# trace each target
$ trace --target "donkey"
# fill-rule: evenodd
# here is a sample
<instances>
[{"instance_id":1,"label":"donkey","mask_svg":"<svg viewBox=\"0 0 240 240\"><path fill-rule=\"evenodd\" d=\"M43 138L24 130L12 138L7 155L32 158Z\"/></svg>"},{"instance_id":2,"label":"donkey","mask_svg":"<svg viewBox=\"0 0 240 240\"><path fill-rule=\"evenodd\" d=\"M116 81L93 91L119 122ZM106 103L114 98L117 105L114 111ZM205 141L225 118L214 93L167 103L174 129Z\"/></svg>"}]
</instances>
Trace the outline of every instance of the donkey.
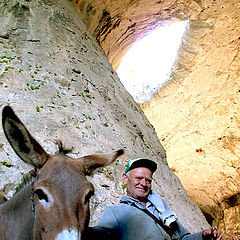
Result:
<instances>
[{"instance_id":1,"label":"donkey","mask_svg":"<svg viewBox=\"0 0 240 240\"><path fill-rule=\"evenodd\" d=\"M28 183L17 193L9 200L0 205L0 239L3 240L63 240L81 240L84 229L88 226L89 220L89 201L94 192L93 185L86 179L86 175L90 175L96 168L108 165L113 162L116 158L124 153L122 149L109 154L95 154L73 159L66 155L64 151L60 149L55 155L49 155L33 137L16 115L10 106L5 106L2 113L2 122L5 135L10 144L18 156L25 162L32 165L36 173L32 181Z\"/></svg>"}]
</instances>

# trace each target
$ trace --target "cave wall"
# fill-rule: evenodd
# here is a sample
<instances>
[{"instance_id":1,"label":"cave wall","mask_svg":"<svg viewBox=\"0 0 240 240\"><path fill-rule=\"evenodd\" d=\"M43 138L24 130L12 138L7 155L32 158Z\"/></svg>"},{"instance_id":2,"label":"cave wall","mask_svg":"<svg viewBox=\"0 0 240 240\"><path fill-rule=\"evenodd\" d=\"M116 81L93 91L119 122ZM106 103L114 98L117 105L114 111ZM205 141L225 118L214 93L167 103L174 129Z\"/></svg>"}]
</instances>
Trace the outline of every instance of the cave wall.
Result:
<instances>
[{"instance_id":1,"label":"cave wall","mask_svg":"<svg viewBox=\"0 0 240 240\"><path fill-rule=\"evenodd\" d=\"M191 201L177 176L170 169L166 160L166 154L153 127L148 121L139 105L135 103L132 97L127 93L109 62L104 52L96 40L89 32L70 2L66 0L40 0L36 1L18 0L0 0L0 19L1 23L0 36L0 54L1 58L0 67L0 109L9 103L34 136L49 153L54 153L57 149L54 140L61 139L65 147L74 149L71 156L75 157L99 151L104 152L109 152L116 149L124 148L126 152L125 157L106 169L99 171L91 178L96 189L96 195L92 198L91 207L92 213L91 224L95 224L104 208L108 205L117 202L123 193L120 177L128 158L134 157L145 156L155 159L158 164L158 169L154 176L154 187L174 209L183 223L190 231L195 232L207 227L208 225L199 208ZM0 184L1 194L9 198L13 195L14 189L21 180L23 174L31 170L28 166L20 161L8 144L1 128L0 133L0 156L1 160L0 169Z\"/></svg>"},{"instance_id":2,"label":"cave wall","mask_svg":"<svg viewBox=\"0 0 240 240\"><path fill-rule=\"evenodd\" d=\"M187 19L189 2L185 0L176 1L168 0L160 1L138 0L112 0L106 1L96 0L92 1L88 0L72 0L73 3L86 26L103 48L108 58L114 69L118 67L124 55L134 42L155 29L160 24L167 24L170 22Z\"/></svg>"},{"instance_id":3,"label":"cave wall","mask_svg":"<svg viewBox=\"0 0 240 240\"><path fill-rule=\"evenodd\" d=\"M154 98L141 106L144 112L157 131L158 136L166 151L169 165L179 177L187 190L190 198L200 206L203 211L211 216L223 232L240 234L239 217L239 206L238 202L233 206L224 203L235 196L239 196L239 177L240 165L239 158L240 154L239 135L239 61L240 34L239 30L240 18L240 3L236 0L211 0L177 1L169 0L161 1L131 0L115 1L111 0L102 2L98 0L91 1L83 0L74 0L72 1L83 21L102 47L114 69L118 67L125 53L134 42L147 34L157 26L183 20L189 20L189 25L179 50L175 65L173 69L170 81L165 87L156 93Z\"/></svg>"},{"instance_id":4,"label":"cave wall","mask_svg":"<svg viewBox=\"0 0 240 240\"><path fill-rule=\"evenodd\" d=\"M172 73L172 81L157 93L152 100L142 106L147 117L155 127L160 140L167 152L168 162L170 166L180 178L191 199L198 204L203 211L211 214L223 232L239 235L240 231L239 220L239 202L229 205L223 203L235 196L239 196L240 187L239 180L240 166L239 106L240 102L239 87L239 66L240 56L239 51L240 41L238 28L240 21L240 5L235 1L216 1L209 5L203 4L201 13L195 17L196 19L190 21L188 30L184 36L177 60Z\"/></svg>"}]
</instances>

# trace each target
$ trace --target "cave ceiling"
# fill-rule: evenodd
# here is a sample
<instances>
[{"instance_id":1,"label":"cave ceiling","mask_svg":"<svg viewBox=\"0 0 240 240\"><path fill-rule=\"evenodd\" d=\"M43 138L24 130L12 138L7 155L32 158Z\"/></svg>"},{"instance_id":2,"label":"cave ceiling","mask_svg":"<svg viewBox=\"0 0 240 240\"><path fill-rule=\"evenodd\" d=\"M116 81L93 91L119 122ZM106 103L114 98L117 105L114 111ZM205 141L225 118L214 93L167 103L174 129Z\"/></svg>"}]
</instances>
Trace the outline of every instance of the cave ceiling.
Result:
<instances>
[{"instance_id":1,"label":"cave ceiling","mask_svg":"<svg viewBox=\"0 0 240 240\"><path fill-rule=\"evenodd\" d=\"M239 115L240 97L240 31L239 27L240 21L240 3L236 0L209 0L181 1L167 0L163 1L143 0L128 1L124 0L92 1L74 0L73 3L87 27L101 45L114 69L116 70L124 55L135 41L146 35L160 25L165 25L176 21L189 20L189 26L183 38L178 54L177 60L173 68L168 84L157 92L151 100L141 105L142 108L149 120L155 128L159 138L166 151L169 165L181 180L191 199L199 205L202 210L219 219L228 218L231 211L240 210L238 200L233 204L226 204L235 196L239 196L240 188L239 174L240 170L240 119ZM224 220L219 220L219 225L224 225ZM234 221L229 226L233 229ZM239 225L235 230L240 232ZM224 208L221 213L220 207Z\"/></svg>"}]
</instances>

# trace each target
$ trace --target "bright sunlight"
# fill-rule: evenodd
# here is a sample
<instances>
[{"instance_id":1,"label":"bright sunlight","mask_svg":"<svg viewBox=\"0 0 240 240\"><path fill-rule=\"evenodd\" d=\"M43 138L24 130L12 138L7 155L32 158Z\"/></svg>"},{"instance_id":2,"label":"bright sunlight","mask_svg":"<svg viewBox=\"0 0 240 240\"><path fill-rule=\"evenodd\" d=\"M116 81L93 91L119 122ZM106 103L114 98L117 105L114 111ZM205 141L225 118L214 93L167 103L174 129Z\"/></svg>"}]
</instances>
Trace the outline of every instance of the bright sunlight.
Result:
<instances>
[{"instance_id":1,"label":"bright sunlight","mask_svg":"<svg viewBox=\"0 0 240 240\"><path fill-rule=\"evenodd\" d=\"M178 49L182 40L182 37L185 31L188 21L185 21L172 24L168 26L160 27L155 30L151 33L134 44L124 57L120 65L117 70L118 75L121 81L129 93L132 95L136 102L141 103L150 100L153 94L163 86L164 82L168 81L174 61L175 61Z\"/></svg>"}]
</instances>

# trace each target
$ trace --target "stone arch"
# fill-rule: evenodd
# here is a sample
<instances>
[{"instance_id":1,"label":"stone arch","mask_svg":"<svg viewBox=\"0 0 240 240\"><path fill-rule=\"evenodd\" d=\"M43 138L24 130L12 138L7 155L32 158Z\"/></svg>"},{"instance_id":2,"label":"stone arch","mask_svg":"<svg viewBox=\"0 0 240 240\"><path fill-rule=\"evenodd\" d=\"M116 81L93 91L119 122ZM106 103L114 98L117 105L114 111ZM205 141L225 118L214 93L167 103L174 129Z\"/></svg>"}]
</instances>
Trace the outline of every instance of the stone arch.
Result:
<instances>
[{"instance_id":1,"label":"stone arch","mask_svg":"<svg viewBox=\"0 0 240 240\"><path fill-rule=\"evenodd\" d=\"M94 35L106 53L108 58L114 69L116 69L121 61L121 59L135 41L146 35L162 24L167 24L176 21L189 20L189 1L149 1L145 0L129 1L89 1L73 0L73 3L90 32Z\"/></svg>"},{"instance_id":2,"label":"stone arch","mask_svg":"<svg viewBox=\"0 0 240 240\"><path fill-rule=\"evenodd\" d=\"M42 0L36 1L12 0L0 2L2 28L0 30L1 67L0 80L0 109L5 105L10 104L29 130L50 154L56 151L55 139L60 139L65 147L74 149L73 155L80 156L99 151L106 152L110 150L122 148L126 149L126 157L108 169L95 175L96 196L93 202L93 208L92 223L96 222L102 211L107 205L117 202L123 193L120 179L127 159L139 156L147 156L155 160L160 164L155 176L154 187L177 213L185 227L193 233L209 227L199 208L189 200L186 192L178 178L170 169L166 160L166 153L159 141L156 133L153 127L149 122L140 107L125 90L96 39L88 32L86 27L74 8L72 3L67 0ZM0 158L4 160L0 167L0 192L5 197L10 198L16 183L21 182L21 175L31 170L28 166L22 164L11 149L1 130L0 135L1 150ZM109 16L106 11L103 16Z\"/></svg>"},{"instance_id":3,"label":"stone arch","mask_svg":"<svg viewBox=\"0 0 240 240\"><path fill-rule=\"evenodd\" d=\"M103 49L114 69L116 69L125 53L135 41L154 29L156 25L188 19L190 21L189 30L184 39L172 76L172 81L149 102L141 106L158 133L158 137L166 150L170 167L174 168L192 200L198 204L204 212L212 213L223 200L239 193L239 98L240 94L239 81L239 42L240 4L235 1L196 0L192 1L150 1L146 0L114 1L87 0L57 1L30 1L18 0L13 3L6 1L0 3L3 13L0 17L4 25L0 32L0 45L15 67L14 69L8 68L4 71L0 86L1 98L1 105L11 103L24 113L27 108L35 119L39 119L36 110L36 103L40 110L42 116L52 116L47 120L51 126L56 125L69 135L68 127L75 125L76 121L83 121L89 129L84 131L96 141L106 139L100 134L96 137L95 133L100 129L110 137L113 131L120 136L124 133L125 138L117 138L118 142L113 145L113 138L107 141L113 147L120 145L128 139L130 148L136 154L140 154L133 145L136 144L147 155L161 159L163 169L159 176L165 184L170 181L169 185L158 187L167 200L180 196L180 200L171 204L179 211L179 215L186 218L185 224L193 231L197 230L193 223L197 220L201 220L202 226L207 224L201 218L197 208L189 202L180 182L173 173L169 171L164 150L161 145L153 142L153 138L158 141L153 128L143 116L141 111L118 83L118 79L98 45L86 31L84 23ZM83 96L77 101L87 107L80 109L81 115L71 119L72 111L67 109L64 101L68 101L66 93L69 89L73 91L77 88L81 90L80 94L75 90L74 97ZM35 70L47 84L38 91L35 85L30 87L26 85L30 74L35 74ZM59 98L57 90L63 93L61 97L62 105L51 107L52 101L49 90L54 91L54 97ZM99 129L91 130L93 116L88 115L89 109L96 114ZM182 206L186 206L194 212L196 218L184 215ZM72 2L81 17L82 22L69 7L61 7ZM0 153L4 158L18 160L12 155L4 155L5 151ZM36 14L34 3L44 8ZM86 135L82 133L80 140L87 143ZM37 127L27 116L26 121L31 122L33 129ZM37 16L41 12L42 20L37 22ZM111 108L111 117L104 114ZM28 99L32 99L30 106L25 105ZM137 120L132 120L135 114L139 116ZM39 138L44 139L42 134L39 130ZM47 65L38 64L47 60ZM42 59L43 52L48 58ZM125 106L121 111L116 107ZM95 149L96 145L90 144L91 148ZM86 146L78 151L86 151ZM14 21L17 17L22 21ZM43 123L39 120L39 127ZM99 105L103 99L104 104ZM126 122L127 129L123 127ZM4 144L4 150L8 150ZM99 148L105 148L102 144ZM55 123L56 119L61 120ZM48 95L48 100L44 95Z\"/></svg>"},{"instance_id":4,"label":"stone arch","mask_svg":"<svg viewBox=\"0 0 240 240\"><path fill-rule=\"evenodd\" d=\"M239 139L239 87L240 37L238 29L240 22L240 4L236 1L195 0L189 1L149 1L145 0L129 1L89 1L73 0L74 5L90 31L96 38L104 50L112 66L116 69L125 53L135 41L154 29L158 25L183 20L189 20L189 27L178 53L178 57L173 69L170 81L161 91L157 92L152 100L141 105L146 115L157 131L160 140L166 150L170 166L176 170L176 174L180 177L192 200L198 204L204 212L218 219L215 215L220 204L224 199L239 194L239 150L240 146ZM180 160L184 158L187 166ZM225 209L221 209L219 218ZM222 220L226 226L228 220Z\"/></svg>"}]
</instances>

